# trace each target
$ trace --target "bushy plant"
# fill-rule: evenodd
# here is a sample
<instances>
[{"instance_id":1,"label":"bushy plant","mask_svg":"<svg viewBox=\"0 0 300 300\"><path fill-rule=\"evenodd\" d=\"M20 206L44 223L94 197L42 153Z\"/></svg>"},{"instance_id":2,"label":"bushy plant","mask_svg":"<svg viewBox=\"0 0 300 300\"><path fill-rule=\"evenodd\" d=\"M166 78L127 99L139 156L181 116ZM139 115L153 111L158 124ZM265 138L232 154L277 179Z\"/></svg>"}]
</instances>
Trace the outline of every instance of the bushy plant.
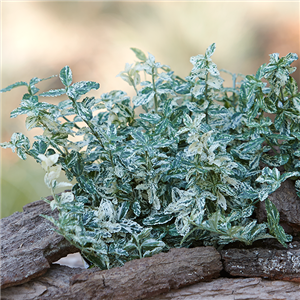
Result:
<instances>
[{"instance_id":1,"label":"bushy plant","mask_svg":"<svg viewBox=\"0 0 300 300\"><path fill-rule=\"evenodd\" d=\"M44 129L43 135L36 136L33 145L23 133L14 133L10 142L2 143L1 147L13 149L23 159L30 154L46 171L45 182L52 192L54 200L49 202L52 209L58 208L59 216L57 220L49 216L44 216L57 227L57 231L78 248L90 263L103 269L121 265L132 259L150 256L173 247L191 247L197 245L213 245L217 247L236 241L241 241L248 245L259 239L276 238L284 245L291 240L280 225L278 210L268 198L286 178L296 179L300 174L300 94L295 80L289 75L296 70L289 65L298 58L296 54L290 53L281 59L277 53L270 55L270 62L261 66L255 75L238 75L228 72L232 78L232 87L224 87L220 73L211 57L216 49L213 43L204 54L191 57L192 71L184 79L174 74L169 67L155 61L154 56L132 48L138 59L135 64L126 64L125 69L118 75L132 86L136 94L131 100L124 91L116 90L103 94L99 98L91 97L80 98L93 89L97 90L100 84L90 81L72 82L72 70L67 66L60 71L59 77L64 87L39 94L36 84L45 79L33 78L29 83L18 82L0 90L5 92L19 86L26 86L28 91L24 96L19 107L12 111L11 118L25 113L27 130L37 127ZM252 216L258 201L266 201L268 223L259 224ZM77 180L71 191L57 195L55 189L73 184L56 181L62 169L69 180ZM54 97L66 94L67 99L55 105L39 101L39 97ZM296 180L296 189L300 195L300 180ZM144 112L137 114L137 110L142 108Z\"/></svg>"}]
</instances>

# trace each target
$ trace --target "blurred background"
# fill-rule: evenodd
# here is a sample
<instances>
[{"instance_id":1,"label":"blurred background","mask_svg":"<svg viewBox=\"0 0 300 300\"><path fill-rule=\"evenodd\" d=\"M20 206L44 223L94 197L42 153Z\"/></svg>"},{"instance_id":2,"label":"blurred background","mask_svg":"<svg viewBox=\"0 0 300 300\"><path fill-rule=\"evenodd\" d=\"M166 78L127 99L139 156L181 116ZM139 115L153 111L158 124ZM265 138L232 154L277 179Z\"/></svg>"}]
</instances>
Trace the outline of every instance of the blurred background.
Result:
<instances>
[{"instance_id":1,"label":"blurred background","mask_svg":"<svg viewBox=\"0 0 300 300\"><path fill-rule=\"evenodd\" d=\"M237 73L254 74L261 64L269 61L269 54L276 52L283 56L290 52L299 53L299 2L155 2L115 2L111 1L101 2L11 2L1 2L2 35L1 88L18 81L28 81L33 77L44 78L58 73L66 64L72 68L74 81L87 80L99 82L101 86L99 90L90 94L98 97L103 93L115 89L125 90L129 95L133 95L132 89L116 75L123 70L126 62L131 63L135 62L135 56L129 48L135 47L154 55L158 61L168 65L180 76L185 77L191 71L190 57L199 54L204 54L205 50L214 41L217 48L212 60L221 68ZM43 182L44 171L32 158L22 161L9 149L3 149L1 153L1 217L5 217L16 211L22 211L22 206L51 193ZM10 112L18 106L26 90L24 86L7 93L1 94L1 142L9 141L13 132L22 132L32 140L34 135L41 134L38 130L27 131L24 125L25 117L21 116L16 119L9 119ZM38 84L42 91L61 87L58 79L53 79ZM300 74L299 70L293 75L299 83ZM63 99L50 99L53 104ZM293 65L299 67L299 62Z\"/></svg>"}]
</instances>

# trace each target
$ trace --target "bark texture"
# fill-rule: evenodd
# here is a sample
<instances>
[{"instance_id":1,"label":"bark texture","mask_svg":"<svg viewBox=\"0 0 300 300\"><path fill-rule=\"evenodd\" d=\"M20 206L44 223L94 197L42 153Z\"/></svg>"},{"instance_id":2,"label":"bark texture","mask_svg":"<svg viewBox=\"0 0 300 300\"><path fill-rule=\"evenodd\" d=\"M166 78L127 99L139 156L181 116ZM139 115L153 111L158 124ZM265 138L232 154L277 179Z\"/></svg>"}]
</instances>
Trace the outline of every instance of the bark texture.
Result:
<instances>
[{"instance_id":1,"label":"bark texture","mask_svg":"<svg viewBox=\"0 0 300 300\"><path fill-rule=\"evenodd\" d=\"M230 249L221 251L222 258L224 262L223 264L226 272L233 276L252 277L261 277L273 280L282 280L298 282L300 283L300 242L294 242L289 244L289 248L284 250L270 249L263 249L259 248L253 249ZM299 298L300 300L300 293Z\"/></svg>"},{"instance_id":2,"label":"bark texture","mask_svg":"<svg viewBox=\"0 0 300 300\"><path fill-rule=\"evenodd\" d=\"M0 220L1 234L0 232L1 244L1 288L4 288L24 283L45 273L50 267L51 263L70 253L78 252L78 250L73 246L62 236L55 232L52 223L40 216L42 214L51 215L55 217L57 215L57 211L52 212L50 206L45 202L41 200L29 204L23 207L23 213L17 212L10 216Z\"/></svg>"},{"instance_id":3,"label":"bark texture","mask_svg":"<svg viewBox=\"0 0 300 300\"><path fill-rule=\"evenodd\" d=\"M175 289L203 281L208 281L218 277L222 267L219 253L212 247L199 247L191 249L182 248L178 249L172 249L167 253L160 253L152 257L135 260L128 262L122 267L102 271L98 269L85 270L79 269L73 269L65 266L53 265L46 274L27 283L20 286L8 288L2 291L2 300L61 299L83 299L87 300L91 299L95 300L99 299L124 300L133 300L144 299L167 292L171 289Z\"/></svg>"},{"instance_id":4,"label":"bark texture","mask_svg":"<svg viewBox=\"0 0 300 300\"><path fill-rule=\"evenodd\" d=\"M300 285L296 283L280 281L270 281L259 278L219 278L211 282L203 282L187 287L185 287L179 290L173 290L165 294L148 299L155 300L300 300Z\"/></svg>"}]
</instances>

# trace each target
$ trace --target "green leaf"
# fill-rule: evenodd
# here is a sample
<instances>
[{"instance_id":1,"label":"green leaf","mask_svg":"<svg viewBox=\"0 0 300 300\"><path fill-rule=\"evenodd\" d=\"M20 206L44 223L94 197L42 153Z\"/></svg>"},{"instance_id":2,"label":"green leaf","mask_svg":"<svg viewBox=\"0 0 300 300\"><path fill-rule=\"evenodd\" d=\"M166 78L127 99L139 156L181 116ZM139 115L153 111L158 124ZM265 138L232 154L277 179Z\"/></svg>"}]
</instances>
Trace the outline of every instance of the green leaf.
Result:
<instances>
[{"instance_id":1,"label":"green leaf","mask_svg":"<svg viewBox=\"0 0 300 300\"><path fill-rule=\"evenodd\" d=\"M292 236L289 235L284 232L284 230L280 224L279 226L280 217L279 213L275 205L268 199L265 200L266 213L267 211L268 226L271 234L275 236L280 243L285 247L287 247L286 242L288 242L292 241Z\"/></svg>"},{"instance_id":2,"label":"green leaf","mask_svg":"<svg viewBox=\"0 0 300 300\"><path fill-rule=\"evenodd\" d=\"M134 107L142 106L143 105L147 104L149 102L154 99L155 92L150 88L146 88L144 89L139 91L138 96L136 96L133 100Z\"/></svg>"},{"instance_id":3,"label":"green leaf","mask_svg":"<svg viewBox=\"0 0 300 300\"><path fill-rule=\"evenodd\" d=\"M25 82L22 81L18 82L17 82L8 86L7 87L0 90L1 94L3 92L6 92L12 90L14 88L21 86L27 86L29 85Z\"/></svg>"},{"instance_id":4,"label":"green leaf","mask_svg":"<svg viewBox=\"0 0 300 300\"><path fill-rule=\"evenodd\" d=\"M137 58L144 62L145 60L146 62L147 58L145 54L140 50L136 48L130 48L135 54Z\"/></svg>"},{"instance_id":5,"label":"green leaf","mask_svg":"<svg viewBox=\"0 0 300 300\"><path fill-rule=\"evenodd\" d=\"M10 117L10 118L14 118L18 116L24 114L28 114L26 113L30 112L30 108L26 107L19 107L15 109L11 112Z\"/></svg>"},{"instance_id":6,"label":"green leaf","mask_svg":"<svg viewBox=\"0 0 300 300\"><path fill-rule=\"evenodd\" d=\"M46 97L55 97L60 96L66 94L66 89L58 89L54 90L49 90L48 92L44 92L40 94L39 95L39 96Z\"/></svg>"},{"instance_id":7,"label":"green leaf","mask_svg":"<svg viewBox=\"0 0 300 300\"><path fill-rule=\"evenodd\" d=\"M31 116L29 117L27 117L25 123L25 127L26 125L27 130L31 130L33 128L37 127L38 124L39 126L39 117Z\"/></svg>"},{"instance_id":8,"label":"green leaf","mask_svg":"<svg viewBox=\"0 0 300 300\"><path fill-rule=\"evenodd\" d=\"M154 250L147 250L143 255L143 257L149 257L159 253L162 251L163 247L158 247L156 248L152 249Z\"/></svg>"},{"instance_id":9,"label":"green leaf","mask_svg":"<svg viewBox=\"0 0 300 300\"><path fill-rule=\"evenodd\" d=\"M295 137L285 135L283 134L274 134L270 133L272 134L268 134L267 138L271 138L271 139L273 138L283 140L293 140L294 138Z\"/></svg>"},{"instance_id":10,"label":"green leaf","mask_svg":"<svg viewBox=\"0 0 300 300\"><path fill-rule=\"evenodd\" d=\"M92 118L93 117L91 109L88 108L84 106L84 104L80 102L76 102L76 104L74 104L74 108L79 116L84 120L90 121Z\"/></svg>"},{"instance_id":11,"label":"green leaf","mask_svg":"<svg viewBox=\"0 0 300 300\"><path fill-rule=\"evenodd\" d=\"M62 83L67 87L69 87L71 85L72 81L72 72L69 66L65 66L65 67L61 69L59 76Z\"/></svg>"},{"instance_id":12,"label":"green leaf","mask_svg":"<svg viewBox=\"0 0 300 300\"><path fill-rule=\"evenodd\" d=\"M257 139L249 141L250 142L245 143L238 147L239 151L241 148L241 152L244 153L253 153L260 149L261 147L261 145L264 140L264 138L257 138Z\"/></svg>"},{"instance_id":13,"label":"green leaf","mask_svg":"<svg viewBox=\"0 0 300 300\"><path fill-rule=\"evenodd\" d=\"M123 220L121 219L125 218L130 206L130 202L124 202L119 206L117 214L117 219L119 220Z\"/></svg>"},{"instance_id":14,"label":"green leaf","mask_svg":"<svg viewBox=\"0 0 300 300\"><path fill-rule=\"evenodd\" d=\"M151 233L152 228L144 228L136 237L137 240L140 241L149 237Z\"/></svg>"},{"instance_id":15,"label":"green leaf","mask_svg":"<svg viewBox=\"0 0 300 300\"><path fill-rule=\"evenodd\" d=\"M256 73L255 78L259 80L261 80L263 78L265 71L264 71L266 64L265 62L263 65L261 65Z\"/></svg>"},{"instance_id":16,"label":"green leaf","mask_svg":"<svg viewBox=\"0 0 300 300\"><path fill-rule=\"evenodd\" d=\"M172 214L156 213L158 214L151 215L146 218L143 220L143 224L149 226L155 225L164 224L170 221L173 217L173 215Z\"/></svg>"},{"instance_id":17,"label":"green leaf","mask_svg":"<svg viewBox=\"0 0 300 300\"><path fill-rule=\"evenodd\" d=\"M152 124L156 124L161 120L161 116L157 115L159 114L154 114L144 113L139 115L143 120L147 121Z\"/></svg>"},{"instance_id":18,"label":"green leaf","mask_svg":"<svg viewBox=\"0 0 300 300\"><path fill-rule=\"evenodd\" d=\"M268 113L275 113L277 112L277 108L275 104L270 98L266 97L265 96L264 103L264 110Z\"/></svg>"},{"instance_id":19,"label":"green leaf","mask_svg":"<svg viewBox=\"0 0 300 300\"><path fill-rule=\"evenodd\" d=\"M274 167L278 167L282 165L285 165L289 160L289 155L285 154L282 154L271 156L267 154L263 154L261 158L264 163L270 166Z\"/></svg>"},{"instance_id":20,"label":"green leaf","mask_svg":"<svg viewBox=\"0 0 300 300\"><path fill-rule=\"evenodd\" d=\"M216 48L215 43L214 43L210 45L207 49L205 53L205 56L208 58L212 56Z\"/></svg>"},{"instance_id":21,"label":"green leaf","mask_svg":"<svg viewBox=\"0 0 300 300\"><path fill-rule=\"evenodd\" d=\"M300 180L296 180L295 185L296 192L299 198L300 196Z\"/></svg>"},{"instance_id":22,"label":"green leaf","mask_svg":"<svg viewBox=\"0 0 300 300\"><path fill-rule=\"evenodd\" d=\"M81 176L77 178L77 179L81 187L89 194L93 195L97 195L97 189L95 184L92 179L87 179L86 177L82 176Z\"/></svg>"},{"instance_id":23,"label":"green leaf","mask_svg":"<svg viewBox=\"0 0 300 300\"><path fill-rule=\"evenodd\" d=\"M159 247L163 248L165 245L166 244L162 241L159 241L155 239L150 238L152 239L148 239L144 241L141 245L141 246L143 249L144 250L149 250L154 248Z\"/></svg>"},{"instance_id":24,"label":"green leaf","mask_svg":"<svg viewBox=\"0 0 300 300\"><path fill-rule=\"evenodd\" d=\"M69 87L66 94L71 98L76 100L79 99L80 96L85 94L92 90L93 89L97 90L100 86L99 83L98 83L91 81L82 81L75 83Z\"/></svg>"},{"instance_id":25,"label":"green leaf","mask_svg":"<svg viewBox=\"0 0 300 300\"><path fill-rule=\"evenodd\" d=\"M140 216L141 212L141 207L139 201L135 201L134 203L133 201L132 208L133 212L137 217Z\"/></svg>"}]
</instances>

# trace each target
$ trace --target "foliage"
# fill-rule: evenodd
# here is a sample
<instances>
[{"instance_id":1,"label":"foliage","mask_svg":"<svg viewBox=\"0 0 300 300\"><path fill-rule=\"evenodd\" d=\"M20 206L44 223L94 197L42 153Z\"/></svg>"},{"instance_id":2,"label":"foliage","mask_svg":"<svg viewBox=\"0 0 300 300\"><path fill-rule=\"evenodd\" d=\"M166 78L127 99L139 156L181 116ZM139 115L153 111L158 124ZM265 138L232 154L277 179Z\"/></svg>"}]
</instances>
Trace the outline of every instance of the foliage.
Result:
<instances>
[{"instance_id":1,"label":"foliage","mask_svg":"<svg viewBox=\"0 0 300 300\"><path fill-rule=\"evenodd\" d=\"M72 70L67 66L60 71L59 77L64 87L39 94L36 84L44 79L32 78L29 83L18 82L0 91L5 92L20 86L26 86L28 91L24 96L19 107L12 111L11 118L25 113L27 130L37 127L44 129L43 135L36 136L33 144L21 133L14 133L10 142L2 143L1 147L13 149L23 160L30 154L46 171L45 182L52 192L54 200L50 202L51 207L59 209L59 220L44 216L56 225L57 231L78 248L91 264L104 269L124 264L128 260L149 256L172 247L190 247L196 244L220 246L236 241L250 244L259 239L276 238L284 245L291 240L279 224L279 213L268 197L287 178L297 179L300 174L300 96L296 81L289 75L296 70L289 65L298 58L293 52L280 59L278 54L270 54L270 62L261 66L255 75L244 76L232 74L233 87L225 87L219 71L211 58L215 50L213 43L204 54L190 58L193 67L189 75L184 79L174 74L169 67L155 61L154 56L132 48L139 61L134 64L126 64L125 69L118 75L134 88L136 94L131 100L124 91L116 90L103 94L98 98L90 97L80 98L91 90L99 88L99 84L91 81L72 82ZM256 203L266 200L268 223L258 224L253 215ZM76 181L71 192L55 194L56 189L71 184L56 182L62 169L68 179ZM66 94L67 99L55 105L39 101L39 97L54 97ZM300 179L295 184L299 195ZM138 116L136 108L144 110ZM280 173L278 166L286 171Z\"/></svg>"}]
</instances>

